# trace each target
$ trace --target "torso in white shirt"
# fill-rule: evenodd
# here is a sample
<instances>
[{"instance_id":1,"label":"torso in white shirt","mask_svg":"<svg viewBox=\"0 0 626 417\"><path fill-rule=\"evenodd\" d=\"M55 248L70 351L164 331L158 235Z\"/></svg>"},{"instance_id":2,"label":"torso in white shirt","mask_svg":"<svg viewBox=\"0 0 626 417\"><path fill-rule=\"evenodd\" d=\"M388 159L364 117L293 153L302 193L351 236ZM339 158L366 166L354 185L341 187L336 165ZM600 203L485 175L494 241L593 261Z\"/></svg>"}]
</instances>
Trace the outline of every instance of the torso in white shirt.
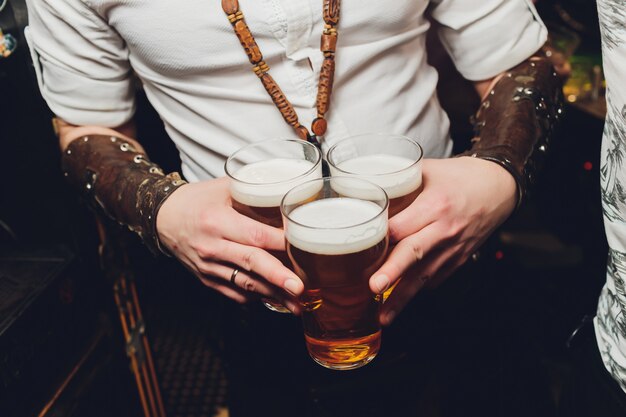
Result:
<instances>
[{"instance_id":1,"label":"torso in white shirt","mask_svg":"<svg viewBox=\"0 0 626 417\"><path fill-rule=\"evenodd\" d=\"M292 128L286 124L259 81L218 1L196 0L177 2L166 0L151 0L148 8L143 1L122 2L105 10L109 22L127 42L132 66L142 81L148 97L165 122L168 132L179 146L186 176L192 180L222 175L223 159L247 142L266 138L295 137ZM426 64L425 34L430 24L422 17L427 1L395 0L393 7L378 0L342 1L334 90L328 118L329 128L323 145L327 146L339 138L362 132L396 132L415 138L423 144L428 155L440 157L449 154L448 122L435 97L437 73ZM290 0L239 1L241 9L270 69L270 73L294 106L302 124L309 126L316 115L315 105L320 66L323 58L319 45L323 25L321 0L294 1ZM183 141L183 137L195 138L196 142ZM210 152L199 152L200 148L208 148Z\"/></svg>"},{"instance_id":2,"label":"torso in white shirt","mask_svg":"<svg viewBox=\"0 0 626 417\"><path fill-rule=\"evenodd\" d=\"M218 0L67 0L62 3L28 0L30 17L29 44L41 59L40 88L54 113L74 124L116 125L132 116L132 102L115 107L120 101L131 100L127 87L119 80L128 69L123 62L128 61L143 84L146 94L165 124L166 129L180 151L184 174L190 182L223 175L224 159L244 144L264 139L295 137L257 78ZM538 49L545 39L545 31L528 0L482 0L476 3L463 0L342 0L334 88L323 145L325 149L343 137L366 132L400 133L420 141L427 157L446 157L451 151L448 120L436 97L437 72L426 63L425 39L429 24L423 14L430 3L438 3L434 14L447 31L443 40L460 70L468 78L485 79L516 64ZM319 46L322 29L322 0L239 0L240 7L270 69L271 74L295 108L301 123L309 127L316 115L315 102L322 55ZM75 95L68 104L68 90ZM94 91L92 100L84 91ZM102 103L111 103L104 113Z\"/></svg>"}]
</instances>

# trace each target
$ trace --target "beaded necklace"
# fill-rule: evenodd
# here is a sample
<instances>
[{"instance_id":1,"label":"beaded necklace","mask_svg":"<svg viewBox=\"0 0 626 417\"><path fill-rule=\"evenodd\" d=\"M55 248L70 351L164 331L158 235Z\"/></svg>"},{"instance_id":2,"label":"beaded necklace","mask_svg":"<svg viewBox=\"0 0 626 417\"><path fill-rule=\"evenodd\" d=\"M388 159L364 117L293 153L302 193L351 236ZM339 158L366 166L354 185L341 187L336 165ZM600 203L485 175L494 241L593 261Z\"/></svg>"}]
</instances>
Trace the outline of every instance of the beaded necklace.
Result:
<instances>
[{"instance_id":1,"label":"beaded necklace","mask_svg":"<svg viewBox=\"0 0 626 417\"><path fill-rule=\"evenodd\" d=\"M325 57L321 67L316 101L317 117L313 120L310 132L304 125L300 124L295 110L278 85L269 73L269 66L264 62L262 53L247 25L239 6L238 0L222 0L222 7L228 18L237 36L253 67L253 71L257 75L286 122L293 127L300 138L319 146L318 136L324 135L327 129L327 123L325 116L329 108L335 69L335 57L338 33L337 28L339 20L340 0L323 0L323 10L324 27L321 37L320 48Z\"/></svg>"}]
</instances>

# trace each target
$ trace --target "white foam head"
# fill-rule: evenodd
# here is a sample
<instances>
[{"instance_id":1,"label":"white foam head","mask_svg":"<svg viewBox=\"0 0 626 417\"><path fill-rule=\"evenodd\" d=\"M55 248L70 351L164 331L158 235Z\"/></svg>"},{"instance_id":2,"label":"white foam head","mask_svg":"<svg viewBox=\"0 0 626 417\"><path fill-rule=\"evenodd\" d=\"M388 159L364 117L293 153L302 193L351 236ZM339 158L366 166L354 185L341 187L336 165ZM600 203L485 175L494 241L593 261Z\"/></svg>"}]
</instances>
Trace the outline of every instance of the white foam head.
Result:
<instances>
[{"instance_id":1,"label":"white foam head","mask_svg":"<svg viewBox=\"0 0 626 417\"><path fill-rule=\"evenodd\" d=\"M305 204L294 209L288 216L289 220L285 231L287 239L293 246L310 253L329 255L337 255L358 252L370 248L384 239L387 233L387 212L377 204L373 202L359 199L338 197L318 200Z\"/></svg>"},{"instance_id":2,"label":"white foam head","mask_svg":"<svg viewBox=\"0 0 626 417\"><path fill-rule=\"evenodd\" d=\"M241 203L255 207L279 207L284 195L292 188L306 181L322 177L321 164L315 166L311 161L300 159L274 158L245 165L235 172L231 181L231 197ZM319 190L319 185L316 190L309 190L311 195Z\"/></svg>"},{"instance_id":3,"label":"white foam head","mask_svg":"<svg viewBox=\"0 0 626 417\"><path fill-rule=\"evenodd\" d=\"M330 165L331 175L356 176L374 183L384 189L387 193L390 199L404 196L414 191L420 187L422 182L422 175L421 160L417 161L405 157L386 154L375 154L371 155L359 156L340 162L336 167Z\"/></svg>"}]
</instances>

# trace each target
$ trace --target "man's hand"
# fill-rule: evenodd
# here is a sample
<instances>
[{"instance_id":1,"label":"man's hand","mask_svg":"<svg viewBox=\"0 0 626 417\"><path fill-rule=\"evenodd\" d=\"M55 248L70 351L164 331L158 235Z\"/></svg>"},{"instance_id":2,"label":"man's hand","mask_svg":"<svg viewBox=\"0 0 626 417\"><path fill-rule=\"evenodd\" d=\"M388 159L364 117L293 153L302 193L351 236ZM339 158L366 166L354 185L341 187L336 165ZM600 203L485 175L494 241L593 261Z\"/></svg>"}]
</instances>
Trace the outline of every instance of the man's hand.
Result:
<instances>
[{"instance_id":1,"label":"man's hand","mask_svg":"<svg viewBox=\"0 0 626 417\"><path fill-rule=\"evenodd\" d=\"M170 196L164 203L157 216L157 228L161 242L189 269L206 285L234 300L242 303L262 296L272 298L297 313L299 309L297 303L293 298L301 294L304 287L299 278L266 250L285 250L284 236L282 231L255 221L238 213L232 208L227 177L203 182L184 185ZM241 269L233 283L229 281L235 268Z\"/></svg>"},{"instance_id":2,"label":"man's hand","mask_svg":"<svg viewBox=\"0 0 626 417\"><path fill-rule=\"evenodd\" d=\"M470 157L423 161L423 191L409 207L392 218L389 223L391 241L398 243L385 263L370 279L370 289L379 295L403 277L384 304L380 316L381 323L387 326L422 287L438 285L460 266L513 211L516 201L516 185L512 176L503 168L492 162Z\"/></svg>"}]
</instances>

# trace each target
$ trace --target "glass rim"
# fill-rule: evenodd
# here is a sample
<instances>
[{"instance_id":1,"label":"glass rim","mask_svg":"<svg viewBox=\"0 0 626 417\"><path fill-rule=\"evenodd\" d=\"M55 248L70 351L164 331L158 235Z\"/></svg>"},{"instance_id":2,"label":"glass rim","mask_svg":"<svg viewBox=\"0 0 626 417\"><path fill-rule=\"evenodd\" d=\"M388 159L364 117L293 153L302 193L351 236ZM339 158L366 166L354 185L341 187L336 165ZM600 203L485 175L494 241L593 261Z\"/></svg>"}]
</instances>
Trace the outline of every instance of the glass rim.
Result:
<instances>
[{"instance_id":1,"label":"glass rim","mask_svg":"<svg viewBox=\"0 0 626 417\"><path fill-rule=\"evenodd\" d=\"M327 152L327 160L329 165L332 165L333 168L344 174L355 175L370 177L378 177L388 175L396 174L414 167L423 160L424 152L422 146L415 140L403 135L397 134L373 133L366 133L347 137L334 144ZM332 160L332 153L341 143L350 139L357 139L362 138L368 136L387 136L402 139L415 145L416 145L419 151L419 156L415 161L408 166L398 170L384 173L374 174L366 174L349 171L339 168Z\"/></svg>"},{"instance_id":2,"label":"glass rim","mask_svg":"<svg viewBox=\"0 0 626 417\"><path fill-rule=\"evenodd\" d=\"M361 178L357 178L350 176L326 176L319 178L309 180L298 185L289 190L281 199L280 208L281 215L286 218L289 222L308 229L317 230L342 230L357 227L365 224L380 216L382 214L389 208L389 197L387 193L383 188L372 182ZM353 225L347 226L328 228L330 227L318 227L306 225L292 219L289 215L285 213L284 207L287 196L293 191L308 184L320 181L325 182L337 179L345 179L353 181L362 182L372 186L382 191L385 203L376 214L367 220ZM362 201L370 201L372 200L358 199ZM349 197L336 197L339 198L351 198ZM317 202L322 200L313 200Z\"/></svg>"},{"instance_id":3,"label":"glass rim","mask_svg":"<svg viewBox=\"0 0 626 417\"><path fill-rule=\"evenodd\" d=\"M269 139L251 143L240 148L228 157L224 164L224 170L227 176L233 180L243 184L258 186L269 186L283 183L297 179L308 175L314 171L318 167L322 160L322 155L319 149L314 145L307 141L299 139ZM235 177L233 173L229 172L228 165L239 153L254 147L269 143L271 142L290 142L312 147L317 152L317 158L310 169L303 173L285 180L269 182L252 182L244 181Z\"/></svg>"}]
</instances>

